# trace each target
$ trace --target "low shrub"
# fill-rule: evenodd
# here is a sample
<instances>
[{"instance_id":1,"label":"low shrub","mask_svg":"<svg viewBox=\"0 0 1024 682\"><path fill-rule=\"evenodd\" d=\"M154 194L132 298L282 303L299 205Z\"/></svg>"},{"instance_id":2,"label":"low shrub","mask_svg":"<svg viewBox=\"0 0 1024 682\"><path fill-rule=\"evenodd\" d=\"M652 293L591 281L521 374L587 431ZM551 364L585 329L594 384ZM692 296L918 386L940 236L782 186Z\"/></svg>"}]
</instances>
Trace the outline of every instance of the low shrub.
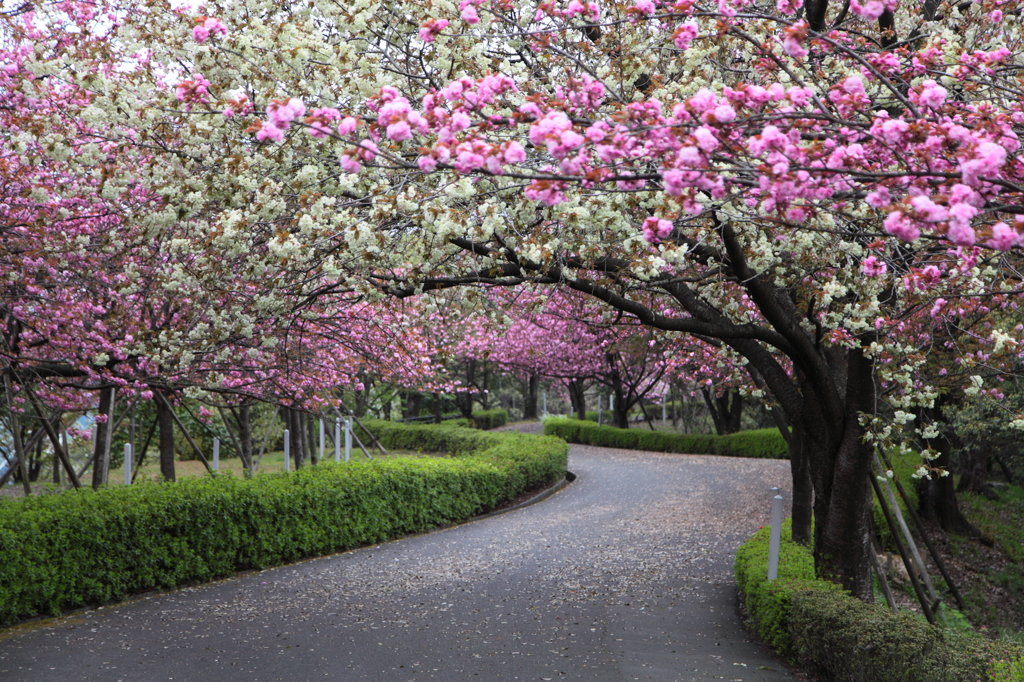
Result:
<instances>
[{"instance_id":1,"label":"low shrub","mask_svg":"<svg viewBox=\"0 0 1024 682\"><path fill-rule=\"evenodd\" d=\"M623 429L607 426L599 426L594 422L563 418L552 418L545 421L545 434L557 436L568 442L607 447L692 454L714 454L727 456L784 459L788 458L788 447L780 432L776 428L745 431L725 436L679 434L641 429Z\"/></svg>"},{"instance_id":2,"label":"low shrub","mask_svg":"<svg viewBox=\"0 0 1024 682\"><path fill-rule=\"evenodd\" d=\"M992 641L980 636L932 626L915 614L904 612L896 614L881 604L867 604L847 594L838 585L815 579L810 549L792 542L788 520L783 527L778 580L767 582L767 568L770 528L761 529L737 551L735 572L741 598L748 612L748 626L783 657L828 681L843 682L975 682L985 679L1015 681L1013 667L1024 652L1019 646Z\"/></svg>"},{"instance_id":3,"label":"low shrub","mask_svg":"<svg viewBox=\"0 0 1024 682\"><path fill-rule=\"evenodd\" d=\"M473 428L483 430L490 430L505 425L508 421L508 411L500 409L473 411L471 420L464 417L458 417L444 418L441 424L447 426L451 426L463 428ZM432 422L421 422L421 424L428 425Z\"/></svg>"},{"instance_id":4,"label":"low shrub","mask_svg":"<svg viewBox=\"0 0 1024 682\"><path fill-rule=\"evenodd\" d=\"M565 472L568 446L558 439L515 433L490 433L444 426L402 426L388 422L366 422L386 447L451 452L453 457L406 458L347 464L324 463L289 474L261 474L251 479L237 479L226 475L72 492L0 502L0 625L41 613L58 614L65 609L120 599L137 592L217 579L245 569L257 569L373 543L471 518L532 488L553 482Z\"/></svg>"},{"instance_id":5,"label":"low shrub","mask_svg":"<svg viewBox=\"0 0 1024 682\"><path fill-rule=\"evenodd\" d=\"M993 682L1024 682L1024 658L1019 658L1015 660L998 661L993 665L991 673Z\"/></svg>"},{"instance_id":6,"label":"low shrub","mask_svg":"<svg viewBox=\"0 0 1024 682\"><path fill-rule=\"evenodd\" d=\"M475 428L482 430L488 430L497 428L508 424L508 412L503 409L491 409L487 410L473 411L472 418Z\"/></svg>"}]
</instances>

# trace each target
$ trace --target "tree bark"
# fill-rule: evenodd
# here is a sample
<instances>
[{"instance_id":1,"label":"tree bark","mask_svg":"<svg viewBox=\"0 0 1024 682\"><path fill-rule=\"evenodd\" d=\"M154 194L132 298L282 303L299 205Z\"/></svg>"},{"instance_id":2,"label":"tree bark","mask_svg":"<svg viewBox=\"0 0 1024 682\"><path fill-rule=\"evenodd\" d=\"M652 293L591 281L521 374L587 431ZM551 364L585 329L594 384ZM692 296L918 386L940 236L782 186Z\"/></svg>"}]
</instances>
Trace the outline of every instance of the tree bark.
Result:
<instances>
[{"instance_id":1,"label":"tree bark","mask_svg":"<svg viewBox=\"0 0 1024 682\"><path fill-rule=\"evenodd\" d=\"M312 415L306 415L306 422L308 426L306 433L309 450L309 463L315 466L319 463L319 419L314 419ZM325 430L324 437L327 438L327 424L324 425Z\"/></svg>"},{"instance_id":2,"label":"tree bark","mask_svg":"<svg viewBox=\"0 0 1024 682\"><path fill-rule=\"evenodd\" d=\"M159 436L158 445L161 476L166 481L176 481L174 437L174 420L169 403L169 396L161 389L153 389L160 392L160 397L154 401L156 411Z\"/></svg>"},{"instance_id":3,"label":"tree bark","mask_svg":"<svg viewBox=\"0 0 1024 682\"><path fill-rule=\"evenodd\" d=\"M438 424L442 423L443 412L442 411L442 399L439 392L435 392L433 395L433 417L434 423Z\"/></svg>"},{"instance_id":4,"label":"tree bark","mask_svg":"<svg viewBox=\"0 0 1024 682\"><path fill-rule=\"evenodd\" d=\"M721 436L740 431L742 411L742 396L738 389L728 389L717 395L705 386L701 391L705 402L711 415L717 434Z\"/></svg>"},{"instance_id":5,"label":"tree bark","mask_svg":"<svg viewBox=\"0 0 1024 682\"><path fill-rule=\"evenodd\" d=\"M404 405L403 418L409 420L418 417L421 409L422 397L421 393L411 392L405 392L403 395L403 401Z\"/></svg>"},{"instance_id":6,"label":"tree bark","mask_svg":"<svg viewBox=\"0 0 1024 682\"><path fill-rule=\"evenodd\" d=\"M251 414L249 405L244 404L237 407L236 422L238 429L239 453L246 470L249 475L253 475L253 452L252 429Z\"/></svg>"},{"instance_id":7,"label":"tree bark","mask_svg":"<svg viewBox=\"0 0 1024 682\"><path fill-rule=\"evenodd\" d=\"M304 443L302 415L298 410L291 408L287 408L287 412L289 431L289 443L291 456L294 470L299 470L304 465L305 455L303 448Z\"/></svg>"},{"instance_id":8,"label":"tree bark","mask_svg":"<svg viewBox=\"0 0 1024 682\"><path fill-rule=\"evenodd\" d=\"M92 488L97 489L108 482L110 462L110 447L114 415L115 389L111 388L100 390L100 399L98 414L106 416L106 421L97 424L95 440L93 445L95 454L93 469Z\"/></svg>"},{"instance_id":9,"label":"tree bark","mask_svg":"<svg viewBox=\"0 0 1024 682\"><path fill-rule=\"evenodd\" d=\"M808 455L805 444L805 437L802 424L799 424L791 430L788 445L793 493L792 506L792 537L793 541L803 545L809 545L811 541L811 535L813 512L813 487Z\"/></svg>"},{"instance_id":10,"label":"tree bark","mask_svg":"<svg viewBox=\"0 0 1024 682\"><path fill-rule=\"evenodd\" d=\"M809 452L815 495L815 545L814 550L816 571L819 576L834 581L865 602L873 602L870 550L871 490L868 476L871 470L872 446L864 442L865 432L859 421L860 414L874 411L875 389L871 360L858 348L846 351L845 376L839 376L839 383L845 383L845 414L837 430L822 422L822 432L837 435L834 447L813 447L818 444L831 445L811 438L805 439L811 447ZM806 435L810 436L812 425L805 423ZM817 401L805 399L804 406L812 406Z\"/></svg>"},{"instance_id":11,"label":"tree bark","mask_svg":"<svg viewBox=\"0 0 1024 682\"><path fill-rule=\"evenodd\" d=\"M61 472L61 467L62 465L58 451L54 448L52 463L52 482L59 485L62 481ZM67 446L66 429L61 422L60 429L61 442L65 453L67 451Z\"/></svg>"},{"instance_id":12,"label":"tree bark","mask_svg":"<svg viewBox=\"0 0 1024 682\"><path fill-rule=\"evenodd\" d=\"M466 383L465 390L456 392L455 397L455 405L464 419L471 420L472 416L473 393L472 389L475 385L475 361L471 359L466 361Z\"/></svg>"},{"instance_id":13,"label":"tree bark","mask_svg":"<svg viewBox=\"0 0 1024 682\"><path fill-rule=\"evenodd\" d=\"M969 447L960 451L960 480L955 492L968 491L984 495L990 499L997 499L998 495L988 485L989 450L987 448Z\"/></svg>"},{"instance_id":14,"label":"tree bark","mask_svg":"<svg viewBox=\"0 0 1024 682\"><path fill-rule=\"evenodd\" d=\"M483 374L483 378L482 389L480 399L483 410L489 410L490 394L489 390L490 374L489 363L485 361L482 368Z\"/></svg>"},{"instance_id":15,"label":"tree bark","mask_svg":"<svg viewBox=\"0 0 1024 682\"><path fill-rule=\"evenodd\" d=\"M368 401L372 387L372 379L362 372L360 372L360 382L363 386L363 388L355 391L355 398L354 415L361 418L365 416L368 405Z\"/></svg>"},{"instance_id":16,"label":"tree bark","mask_svg":"<svg viewBox=\"0 0 1024 682\"><path fill-rule=\"evenodd\" d=\"M612 412L613 426L622 429L629 429L629 410L633 405L626 399L621 384L615 389L615 401Z\"/></svg>"},{"instance_id":17,"label":"tree bark","mask_svg":"<svg viewBox=\"0 0 1024 682\"><path fill-rule=\"evenodd\" d=\"M942 477L934 476L918 479L917 486L920 513L922 517L936 524L945 531L976 536L980 533L960 511L952 475ZM932 463L936 467L951 471L953 444L947 436L940 436L939 438L927 440L926 444L939 452L939 456Z\"/></svg>"},{"instance_id":18,"label":"tree bark","mask_svg":"<svg viewBox=\"0 0 1024 682\"><path fill-rule=\"evenodd\" d=\"M526 382L524 396L523 419L535 419L539 418L538 409L539 375L535 374L531 374Z\"/></svg>"},{"instance_id":19,"label":"tree bark","mask_svg":"<svg viewBox=\"0 0 1024 682\"><path fill-rule=\"evenodd\" d=\"M584 383L578 379L572 379L568 385L568 390L573 411L576 415L577 419L582 420L586 420L586 405Z\"/></svg>"}]
</instances>

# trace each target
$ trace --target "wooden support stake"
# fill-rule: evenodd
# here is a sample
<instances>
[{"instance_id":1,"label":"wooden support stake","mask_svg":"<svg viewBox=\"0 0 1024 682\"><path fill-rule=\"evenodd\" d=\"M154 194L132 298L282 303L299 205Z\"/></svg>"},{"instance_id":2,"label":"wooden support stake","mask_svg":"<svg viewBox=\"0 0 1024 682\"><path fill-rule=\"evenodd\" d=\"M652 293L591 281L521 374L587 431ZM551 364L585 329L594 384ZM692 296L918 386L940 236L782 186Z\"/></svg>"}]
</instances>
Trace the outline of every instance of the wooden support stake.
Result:
<instances>
[{"instance_id":1,"label":"wooden support stake","mask_svg":"<svg viewBox=\"0 0 1024 682\"><path fill-rule=\"evenodd\" d=\"M218 410L222 420L236 450L245 468L246 477L251 477L253 473L251 460L247 458L246 454L242 448L239 440L232 429L223 407L218 406Z\"/></svg>"},{"instance_id":2,"label":"wooden support stake","mask_svg":"<svg viewBox=\"0 0 1024 682\"><path fill-rule=\"evenodd\" d=\"M373 434L355 415L350 413L350 417L357 424L369 435L373 442L385 457L389 456L388 452L380 443ZM368 459L372 460L373 457L353 430L349 429ZM339 419L345 418L335 406L333 409Z\"/></svg>"},{"instance_id":3,"label":"wooden support stake","mask_svg":"<svg viewBox=\"0 0 1024 682\"><path fill-rule=\"evenodd\" d=\"M37 400L32 390L27 384L23 384L28 397L38 414L43 417L42 420L45 431L48 436L55 451L58 455L69 477L74 488L78 490L81 486L68 457L67 453L61 448L60 440L53 426L48 419L43 416L42 407Z\"/></svg>"},{"instance_id":4,"label":"wooden support stake","mask_svg":"<svg viewBox=\"0 0 1024 682\"><path fill-rule=\"evenodd\" d=\"M20 461L16 453L12 461L5 453L4 458L12 464L5 475L0 479L0 486L4 485L10 477L20 470ZM30 451L38 442L44 434L44 430L35 430L32 436L27 443L23 444L24 451Z\"/></svg>"},{"instance_id":5,"label":"wooden support stake","mask_svg":"<svg viewBox=\"0 0 1024 682\"><path fill-rule=\"evenodd\" d=\"M149 445L158 425L158 419L154 419L147 434L140 452L139 453L138 461L136 462L132 472L132 481L134 482L137 477L142 466L145 460Z\"/></svg>"},{"instance_id":6,"label":"wooden support stake","mask_svg":"<svg viewBox=\"0 0 1024 682\"><path fill-rule=\"evenodd\" d=\"M925 530L923 522L912 505L908 495L898 478L893 478L896 488L903 500L920 535L956 602L958 607L961 611L965 610L965 603L959 591L948 572L946 565L934 546ZM887 467L891 469L891 462L883 451L881 454Z\"/></svg>"},{"instance_id":7,"label":"wooden support stake","mask_svg":"<svg viewBox=\"0 0 1024 682\"><path fill-rule=\"evenodd\" d=\"M888 577L881 565L878 558L880 547L874 537L872 537L872 555L873 559L872 563L887 603L893 612L897 613L897 607L890 587L888 581Z\"/></svg>"},{"instance_id":8,"label":"wooden support stake","mask_svg":"<svg viewBox=\"0 0 1024 682\"><path fill-rule=\"evenodd\" d=\"M910 579L927 620L932 625L936 624L935 617L932 611L931 606L915 573L912 561L900 537L899 529L893 519L883 493L873 470L869 469L867 473L889 528L908 573Z\"/></svg>"},{"instance_id":9,"label":"wooden support stake","mask_svg":"<svg viewBox=\"0 0 1024 682\"><path fill-rule=\"evenodd\" d=\"M888 477L884 475L885 470L882 466L876 449L874 460L875 465L883 475L882 487L886 494L891 508L905 539L912 557L919 567L922 580L927 590L929 597L933 604L937 604L939 600L932 582L917 546L908 527L890 486Z\"/></svg>"}]
</instances>

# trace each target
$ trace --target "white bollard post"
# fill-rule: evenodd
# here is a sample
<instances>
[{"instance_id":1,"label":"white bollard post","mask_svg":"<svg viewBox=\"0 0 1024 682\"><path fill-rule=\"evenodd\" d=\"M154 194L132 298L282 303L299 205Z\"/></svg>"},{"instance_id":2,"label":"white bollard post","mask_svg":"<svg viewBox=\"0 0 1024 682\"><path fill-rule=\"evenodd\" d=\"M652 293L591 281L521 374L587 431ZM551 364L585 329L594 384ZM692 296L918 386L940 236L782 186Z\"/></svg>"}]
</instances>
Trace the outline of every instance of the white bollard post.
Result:
<instances>
[{"instance_id":1,"label":"white bollard post","mask_svg":"<svg viewBox=\"0 0 1024 682\"><path fill-rule=\"evenodd\" d=\"M352 421L351 417L347 417L345 423L345 433L344 460L347 464L350 460L350 456L352 447Z\"/></svg>"},{"instance_id":2,"label":"white bollard post","mask_svg":"<svg viewBox=\"0 0 1024 682\"><path fill-rule=\"evenodd\" d=\"M288 429L284 429L284 471L289 472L290 470L290 433Z\"/></svg>"},{"instance_id":3,"label":"white bollard post","mask_svg":"<svg viewBox=\"0 0 1024 682\"><path fill-rule=\"evenodd\" d=\"M213 460L212 469L215 471L219 471L220 459L220 442L219 437L214 437L213 442Z\"/></svg>"},{"instance_id":4,"label":"white bollard post","mask_svg":"<svg viewBox=\"0 0 1024 682\"><path fill-rule=\"evenodd\" d=\"M613 394L609 396L608 407L609 411L613 411L614 409L614 394Z\"/></svg>"},{"instance_id":5,"label":"white bollard post","mask_svg":"<svg viewBox=\"0 0 1024 682\"><path fill-rule=\"evenodd\" d=\"M124 446L124 483L127 485L131 485L132 481L132 473L133 459L132 444L127 442Z\"/></svg>"},{"instance_id":6,"label":"white bollard post","mask_svg":"<svg viewBox=\"0 0 1024 682\"><path fill-rule=\"evenodd\" d=\"M767 579L771 581L776 579L778 575L778 567L780 550L781 530L783 503L783 498L779 495L775 495L772 500L772 524L771 528Z\"/></svg>"},{"instance_id":7,"label":"white bollard post","mask_svg":"<svg viewBox=\"0 0 1024 682\"><path fill-rule=\"evenodd\" d=\"M324 421L321 417L319 420L319 461L323 461L325 452L325 426Z\"/></svg>"},{"instance_id":8,"label":"white bollard post","mask_svg":"<svg viewBox=\"0 0 1024 682\"><path fill-rule=\"evenodd\" d=\"M662 422L666 422L667 420L666 401L663 400L661 408L662 408L662 418L661 416Z\"/></svg>"},{"instance_id":9,"label":"white bollard post","mask_svg":"<svg viewBox=\"0 0 1024 682\"><path fill-rule=\"evenodd\" d=\"M598 424L599 426L603 425L603 396L598 394Z\"/></svg>"},{"instance_id":10,"label":"white bollard post","mask_svg":"<svg viewBox=\"0 0 1024 682\"><path fill-rule=\"evenodd\" d=\"M341 423L339 419L336 419L334 426L334 440L335 462L341 462Z\"/></svg>"}]
</instances>

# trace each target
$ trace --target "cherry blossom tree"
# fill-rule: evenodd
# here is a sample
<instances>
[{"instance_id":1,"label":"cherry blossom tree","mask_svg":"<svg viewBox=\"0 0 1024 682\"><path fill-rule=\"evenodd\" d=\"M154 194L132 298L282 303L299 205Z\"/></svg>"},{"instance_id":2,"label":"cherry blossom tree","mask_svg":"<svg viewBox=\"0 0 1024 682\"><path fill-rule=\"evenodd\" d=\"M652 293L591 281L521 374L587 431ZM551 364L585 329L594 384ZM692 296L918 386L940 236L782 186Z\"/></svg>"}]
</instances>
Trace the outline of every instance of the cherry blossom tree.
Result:
<instances>
[{"instance_id":1,"label":"cherry blossom tree","mask_svg":"<svg viewBox=\"0 0 1024 682\"><path fill-rule=\"evenodd\" d=\"M788 420L813 484L816 570L870 600L869 535L871 449L896 436L892 417L932 403L941 391L928 374L928 347L909 321L969 306L987 319L959 338L967 365L996 348L1015 348L1020 335L1011 302L1018 295L1022 170L1016 131L1024 119L1019 21L1015 13L983 4L903 6L881 0L845 5L787 0L548 2L526 5L505 0L462 0L458 6L412 1L396 7L376 0L286 8L256 0L177 10L142 0L104 6L64 3L7 22L12 36L37 43L25 80L56 79L91 93L82 115L96 140L116 141L119 158L166 206L162 211L129 210L132 228L155 239L181 229L192 238L166 242L192 259L168 281L214 292L227 265L236 291L253 287L249 305L225 306L225 325L245 328L343 292L402 297L450 287L538 285L573 289L650 328L707 339L753 368ZM78 51L76 43L102 35L95 49ZM68 23L96 30L67 31Z\"/></svg>"},{"instance_id":2,"label":"cherry blossom tree","mask_svg":"<svg viewBox=\"0 0 1024 682\"><path fill-rule=\"evenodd\" d=\"M491 295L493 308L505 311L506 322L482 322L487 333L473 342L477 353L506 369L523 373L528 376L559 380L565 383L578 413L585 412L582 393L587 384L598 384L614 395L614 426L627 429L629 412L658 387L666 368L670 342L655 330L643 327L633 319L612 315L591 299L574 292L557 290L549 293L525 291L497 292Z\"/></svg>"}]
</instances>

